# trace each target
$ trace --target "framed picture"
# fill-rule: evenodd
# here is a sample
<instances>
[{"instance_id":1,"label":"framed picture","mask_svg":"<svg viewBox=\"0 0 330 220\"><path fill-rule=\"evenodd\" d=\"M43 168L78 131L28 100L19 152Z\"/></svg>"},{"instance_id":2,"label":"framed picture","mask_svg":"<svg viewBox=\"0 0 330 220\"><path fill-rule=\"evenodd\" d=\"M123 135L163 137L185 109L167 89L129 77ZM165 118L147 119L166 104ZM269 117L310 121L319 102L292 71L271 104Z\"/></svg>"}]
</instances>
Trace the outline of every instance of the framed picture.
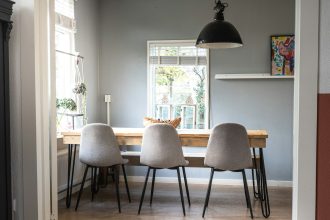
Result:
<instances>
[{"instance_id":1,"label":"framed picture","mask_svg":"<svg viewBox=\"0 0 330 220\"><path fill-rule=\"evenodd\" d=\"M295 43L295 39L294 35L273 35L275 36L271 36L271 75L294 75L294 69Z\"/></svg>"}]
</instances>

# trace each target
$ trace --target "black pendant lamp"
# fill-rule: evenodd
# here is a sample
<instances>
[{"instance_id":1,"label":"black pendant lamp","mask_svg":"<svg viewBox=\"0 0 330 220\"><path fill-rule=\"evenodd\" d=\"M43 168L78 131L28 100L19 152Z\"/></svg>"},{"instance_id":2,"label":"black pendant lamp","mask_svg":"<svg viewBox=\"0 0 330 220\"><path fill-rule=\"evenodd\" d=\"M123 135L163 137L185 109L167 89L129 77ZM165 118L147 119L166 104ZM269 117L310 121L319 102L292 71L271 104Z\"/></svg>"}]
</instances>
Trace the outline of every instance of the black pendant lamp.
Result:
<instances>
[{"instance_id":1,"label":"black pendant lamp","mask_svg":"<svg viewBox=\"0 0 330 220\"><path fill-rule=\"evenodd\" d=\"M196 43L196 47L205 48L215 49L230 48L235 48L243 46L242 40L239 33L235 27L230 23L224 20L224 16L223 13L225 9L229 5L226 3L222 3L220 0L216 1L216 6L213 8L216 12L214 19L215 20L211 22L204 27L199 36Z\"/></svg>"}]
</instances>

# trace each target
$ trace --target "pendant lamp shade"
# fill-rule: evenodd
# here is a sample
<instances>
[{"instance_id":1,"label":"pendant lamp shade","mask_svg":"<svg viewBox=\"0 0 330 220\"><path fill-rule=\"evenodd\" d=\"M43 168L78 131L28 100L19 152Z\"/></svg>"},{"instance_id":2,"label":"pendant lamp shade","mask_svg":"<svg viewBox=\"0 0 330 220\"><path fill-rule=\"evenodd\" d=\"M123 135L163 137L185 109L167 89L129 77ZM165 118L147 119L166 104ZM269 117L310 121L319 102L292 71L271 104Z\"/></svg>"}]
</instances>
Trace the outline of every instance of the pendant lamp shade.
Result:
<instances>
[{"instance_id":1,"label":"pendant lamp shade","mask_svg":"<svg viewBox=\"0 0 330 220\"><path fill-rule=\"evenodd\" d=\"M216 14L214 20L205 26L199 35L196 43L196 47L205 48L215 49L230 48L235 48L243 46L242 40L239 33L235 27L230 23L224 20L223 11L229 5L218 1L216 7L215 6Z\"/></svg>"}]
</instances>

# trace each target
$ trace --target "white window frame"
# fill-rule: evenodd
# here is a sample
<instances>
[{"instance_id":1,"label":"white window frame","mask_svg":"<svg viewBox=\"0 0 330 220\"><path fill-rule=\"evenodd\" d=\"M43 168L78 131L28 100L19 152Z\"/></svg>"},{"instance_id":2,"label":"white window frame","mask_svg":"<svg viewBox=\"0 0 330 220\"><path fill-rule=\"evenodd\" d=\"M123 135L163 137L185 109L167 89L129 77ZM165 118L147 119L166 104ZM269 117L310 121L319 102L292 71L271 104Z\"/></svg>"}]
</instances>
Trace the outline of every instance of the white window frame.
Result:
<instances>
[{"instance_id":1,"label":"white window frame","mask_svg":"<svg viewBox=\"0 0 330 220\"><path fill-rule=\"evenodd\" d=\"M153 40L151 41L147 41L147 113L149 117L153 117L154 113L155 113L153 107L153 100L154 88L153 83L154 85L154 77L150 71L150 46L154 44L174 45L176 44L179 46L185 44L192 46L195 45L196 41L197 40ZM205 128L203 129L209 129L210 123L210 69L210 58L209 60L210 53L209 49L206 49L206 56L207 62L206 69L207 71L206 76L207 74L205 93L205 100L207 105L204 106L206 107L205 114L206 112L205 119ZM190 129L193 130L195 129Z\"/></svg>"},{"instance_id":2,"label":"white window frame","mask_svg":"<svg viewBox=\"0 0 330 220\"><path fill-rule=\"evenodd\" d=\"M61 27L60 25L56 25L55 28L55 32L61 32L69 35L70 46L71 47L66 50L61 50L57 48L54 49L58 50L68 53L72 53L72 54L76 53L78 54L75 50L75 31L65 28ZM73 81L72 88L67 88L66 84L65 84L63 89L65 90L66 89L71 92L73 87L74 87L75 73L75 66L74 62L71 62L70 65L71 72L70 70L70 76L66 76L67 78L65 79L69 79L69 83L70 85ZM73 98L74 96L72 92L71 96L67 96L64 98ZM67 59L71 58L68 56L69 55L60 54L62 56L67 56ZM56 60L56 57L58 54L56 54L55 58ZM55 63L57 64L57 60ZM55 40L56 42L56 37ZM72 58L74 57L70 57ZM72 74L74 75L71 75Z\"/></svg>"}]
</instances>

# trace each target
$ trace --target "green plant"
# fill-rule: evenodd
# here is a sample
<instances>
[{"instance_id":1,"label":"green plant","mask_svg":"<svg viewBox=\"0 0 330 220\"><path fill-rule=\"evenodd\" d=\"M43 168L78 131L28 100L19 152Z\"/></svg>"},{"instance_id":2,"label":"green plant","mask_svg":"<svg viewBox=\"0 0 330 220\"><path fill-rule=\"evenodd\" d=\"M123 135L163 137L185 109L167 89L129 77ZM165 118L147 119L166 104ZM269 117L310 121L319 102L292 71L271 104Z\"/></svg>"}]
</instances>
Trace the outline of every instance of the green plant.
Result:
<instances>
[{"instance_id":1,"label":"green plant","mask_svg":"<svg viewBox=\"0 0 330 220\"><path fill-rule=\"evenodd\" d=\"M199 79L199 81L197 84L197 88L194 88L194 90L196 94L196 98L197 106L199 114L198 113L200 120L204 119L205 107L204 99L205 97L205 81L206 77L205 72L205 68L200 68L202 69L196 68L194 68L193 71Z\"/></svg>"},{"instance_id":2,"label":"green plant","mask_svg":"<svg viewBox=\"0 0 330 220\"><path fill-rule=\"evenodd\" d=\"M77 108L76 102L72 99L71 98L67 98L59 99L57 97L56 102L56 107L58 110L61 109L65 112L63 112L64 114L67 110L71 111L75 111ZM61 116L57 115L57 127L61 127L60 126L63 116L63 114L59 115Z\"/></svg>"},{"instance_id":3,"label":"green plant","mask_svg":"<svg viewBox=\"0 0 330 220\"><path fill-rule=\"evenodd\" d=\"M169 97L170 101L172 100L173 96L173 85L174 81L179 80L184 80L186 76L185 72L180 68L176 67L169 66L166 66L162 67L158 67L156 71L157 76L156 81L157 85L162 86L167 86L169 91Z\"/></svg>"},{"instance_id":4,"label":"green plant","mask_svg":"<svg viewBox=\"0 0 330 220\"><path fill-rule=\"evenodd\" d=\"M87 89L86 84L82 82L81 83L77 83L73 90L73 93L76 94L86 95Z\"/></svg>"},{"instance_id":5,"label":"green plant","mask_svg":"<svg viewBox=\"0 0 330 220\"><path fill-rule=\"evenodd\" d=\"M62 109L71 111L75 111L77 108L76 102L72 99L71 98L67 99L68 98L65 98L61 99L56 99L56 108L58 109L62 108Z\"/></svg>"},{"instance_id":6,"label":"green plant","mask_svg":"<svg viewBox=\"0 0 330 220\"><path fill-rule=\"evenodd\" d=\"M80 82L76 84L72 91L76 96L77 104L78 108L78 112L84 114L84 124L88 123L87 122L86 106L87 98L87 87L85 83L84 82Z\"/></svg>"},{"instance_id":7,"label":"green plant","mask_svg":"<svg viewBox=\"0 0 330 220\"><path fill-rule=\"evenodd\" d=\"M196 94L196 100L199 111L200 116L201 115L204 115L205 110L205 106L204 101L205 93L204 82L200 82L197 84L197 88L194 88L194 90Z\"/></svg>"}]
</instances>

